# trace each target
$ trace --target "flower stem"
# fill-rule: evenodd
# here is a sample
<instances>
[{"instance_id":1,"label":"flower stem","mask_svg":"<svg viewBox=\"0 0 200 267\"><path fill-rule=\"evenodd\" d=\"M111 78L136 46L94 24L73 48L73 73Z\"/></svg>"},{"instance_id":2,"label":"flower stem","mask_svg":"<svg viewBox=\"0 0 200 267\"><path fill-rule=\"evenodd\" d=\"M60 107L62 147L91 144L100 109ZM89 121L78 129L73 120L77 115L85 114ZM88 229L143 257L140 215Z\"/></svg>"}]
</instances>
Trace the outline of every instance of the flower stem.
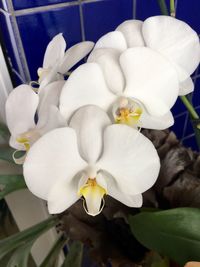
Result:
<instances>
[{"instance_id":1,"label":"flower stem","mask_svg":"<svg viewBox=\"0 0 200 267\"><path fill-rule=\"evenodd\" d=\"M168 12L167 6L165 0L157 0L158 3L160 7L161 13L164 15L169 15Z\"/></svg>"},{"instance_id":2,"label":"flower stem","mask_svg":"<svg viewBox=\"0 0 200 267\"><path fill-rule=\"evenodd\" d=\"M174 0L170 0L170 15L173 17L175 17L175 5Z\"/></svg>"},{"instance_id":3,"label":"flower stem","mask_svg":"<svg viewBox=\"0 0 200 267\"><path fill-rule=\"evenodd\" d=\"M186 107L192 119L199 119L199 116L193 106L190 102L186 96L180 96L180 97L182 101Z\"/></svg>"}]
</instances>

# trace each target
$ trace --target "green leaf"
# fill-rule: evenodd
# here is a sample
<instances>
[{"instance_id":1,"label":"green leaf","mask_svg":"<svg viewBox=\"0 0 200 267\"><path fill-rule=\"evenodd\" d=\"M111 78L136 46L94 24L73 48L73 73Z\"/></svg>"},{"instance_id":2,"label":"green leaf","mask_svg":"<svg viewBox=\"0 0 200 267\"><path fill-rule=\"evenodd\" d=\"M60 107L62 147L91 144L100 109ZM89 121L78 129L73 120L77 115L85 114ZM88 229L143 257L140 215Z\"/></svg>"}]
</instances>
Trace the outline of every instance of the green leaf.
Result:
<instances>
[{"instance_id":1,"label":"green leaf","mask_svg":"<svg viewBox=\"0 0 200 267\"><path fill-rule=\"evenodd\" d=\"M49 252L47 256L44 260L40 266L41 267L52 267L56 266L56 263L60 252L64 245L66 244L67 240L62 237L64 236L61 236L55 243Z\"/></svg>"},{"instance_id":2,"label":"green leaf","mask_svg":"<svg viewBox=\"0 0 200 267\"><path fill-rule=\"evenodd\" d=\"M81 242L75 241L70 247L69 252L66 257L62 266L60 267L81 267L82 263L83 249L83 244Z\"/></svg>"},{"instance_id":3,"label":"green leaf","mask_svg":"<svg viewBox=\"0 0 200 267\"><path fill-rule=\"evenodd\" d=\"M16 150L12 148L8 145L1 145L0 148L0 159L13 163L14 163L13 156L13 154ZM18 158L22 157L25 153L25 151L17 151L17 156L16 154L17 158Z\"/></svg>"},{"instance_id":4,"label":"green leaf","mask_svg":"<svg viewBox=\"0 0 200 267\"><path fill-rule=\"evenodd\" d=\"M8 253L21 246L26 246L26 244L30 242L35 240L46 231L56 225L58 221L58 218L56 217L50 217L50 218L23 231L15 234L2 240L0 240L0 259L1 259Z\"/></svg>"},{"instance_id":5,"label":"green leaf","mask_svg":"<svg viewBox=\"0 0 200 267\"><path fill-rule=\"evenodd\" d=\"M0 200L2 199L8 194L14 191L27 188L26 183L25 183L23 175L0 175Z\"/></svg>"},{"instance_id":6,"label":"green leaf","mask_svg":"<svg viewBox=\"0 0 200 267\"><path fill-rule=\"evenodd\" d=\"M8 139L10 135L10 133L6 125L1 123L0 124L0 136L3 137L4 140L8 140Z\"/></svg>"},{"instance_id":7,"label":"green leaf","mask_svg":"<svg viewBox=\"0 0 200 267\"><path fill-rule=\"evenodd\" d=\"M200 209L190 208L178 208L169 210L156 212L146 212L138 214L134 216L129 216L129 222L133 235L145 246L150 249L158 252L163 255L167 256L183 266L187 261L200 261Z\"/></svg>"},{"instance_id":8,"label":"green leaf","mask_svg":"<svg viewBox=\"0 0 200 267\"><path fill-rule=\"evenodd\" d=\"M29 242L24 245L19 247L13 254L10 259L6 267L28 267L28 261L30 253L30 251L32 247L35 240L34 238L34 240Z\"/></svg>"},{"instance_id":9,"label":"green leaf","mask_svg":"<svg viewBox=\"0 0 200 267\"><path fill-rule=\"evenodd\" d=\"M7 145L1 145L0 148L0 159L8 161L13 163L14 161L13 162L13 158L12 156L15 150L9 146Z\"/></svg>"}]
</instances>

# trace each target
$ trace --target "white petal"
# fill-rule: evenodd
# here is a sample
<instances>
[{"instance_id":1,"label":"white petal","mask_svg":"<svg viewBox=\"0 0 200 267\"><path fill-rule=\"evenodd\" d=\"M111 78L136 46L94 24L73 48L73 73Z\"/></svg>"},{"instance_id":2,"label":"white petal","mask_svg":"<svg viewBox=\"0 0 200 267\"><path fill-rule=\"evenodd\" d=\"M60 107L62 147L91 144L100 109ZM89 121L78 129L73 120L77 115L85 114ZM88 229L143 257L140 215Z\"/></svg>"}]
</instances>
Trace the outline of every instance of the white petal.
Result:
<instances>
[{"instance_id":1,"label":"white petal","mask_svg":"<svg viewBox=\"0 0 200 267\"><path fill-rule=\"evenodd\" d=\"M79 108L85 105L91 104L99 106L106 111L115 99L115 95L110 92L107 86L101 69L99 65L95 63L86 63L77 68L75 71L73 71L69 78L66 82L61 93L60 102L60 110L62 115L67 119Z\"/></svg>"},{"instance_id":2,"label":"white petal","mask_svg":"<svg viewBox=\"0 0 200 267\"><path fill-rule=\"evenodd\" d=\"M127 206L132 207L139 208L141 207L143 203L143 199L142 194L134 195L124 195L122 192L121 194L117 191L114 192L114 189L112 189L112 197L116 199L121 202Z\"/></svg>"},{"instance_id":3,"label":"white petal","mask_svg":"<svg viewBox=\"0 0 200 267\"><path fill-rule=\"evenodd\" d=\"M81 187L82 187L86 184L88 180L88 176L87 171L85 171L81 173L81 176L78 182L78 193L80 191Z\"/></svg>"},{"instance_id":4,"label":"white petal","mask_svg":"<svg viewBox=\"0 0 200 267\"><path fill-rule=\"evenodd\" d=\"M147 110L150 114L158 117L163 115L167 113L174 104L178 96L178 92L179 88L178 80L176 72L169 62L163 56L156 52L151 49L144 47L137 47L128 49L122 54L120 58L120 62L126 78L127 84L124 92L126 96L135 98L144 105Z\"/></svg>"},{"instance_id":5,"label":"white petal","mask_svg":"<svg viewBox=\"0 0 200 267\"><path fill-rule=\"evenodd\" d=\"M99 157L102 151L103 145L102 146L103 140L103 132L106 126L110 125L111 122L107 114L100 108L96 106L90 106L86 106L81 108L73 115L69 126L76 130L78 141L79 147L79 151L82 157L90 164L94 164Z\"/></svg>"},{"instance_id":6,"label":"white petal","mask_svg":"<svg viewBox=\"0 0 200 267\"><path fill-rule=\"evenodd\" d=\"M38 90L39 92L45 87L49 84L55 81L61 80L65 80L64 79L63 75L59 74L58 71L59 64L57 62L47 73L47 74L42 76L42 79L39 79L39 81L40 85Z\"/></svg>"},{"instance_id":7,"label":"white petal","mask_svg":"<svg viewBox=\"0 0 200 267\"><path fill-rule=\"evenodd\" d=\"M46 200L50 191L57 182L62 180L70 183L75 175L79 172L86 167L86 164L79 155L78 150L76 134L74 130L66 127L67 128L62 128L56 129L46 134L39 139L30 149L27 155L24 165L24 175L26 183L30 191L37 196Z\"/></svg>"},{"instance_id":8,"label":"white petal","mask_svg":"<svg viewBox=\"0 0 200 267\"><path fill-rule=\"evenodd\" d=\"M118 50L122 52L123 51L127 49L127 46L126 41L122 33L118 31L113 31L108 33L103 36L97 41L95 46L94 49L103 48L113 48Z\"/></svg>"},{"instance_id":9,"label":"white petal","mask_svg":"<svg viewBox=\"0 0 200 267\"><path fill-rule=\"evenodd\" d=\"M160 165L159 158L156 150L151 142L144 136L136 130L126 125L112 125L107 127L104 133L104 149L103 154L101 158L97 164L100 169L104 170L109 173L115 178L117 185L122 192L131 195L137 195L149 189L155 182L158 176Z\"/></svg>"},{"instance_id":10,"label":"white petal","mask_svg":"<svg viewBox=\"0 0 200 267\"><path fill-rule=\"evenodd\" d=\"M39 100L38 95L34 92L30 86L26 85L20 85L12 91L8 97L6 104L6 118L8 127L12 135L15 136L19 134L23 133L30 129L35 127L34 117L35 115Z\"/></svg>"},{"instance_id":11,"label":"white petal","mask_svg":"<svg viewBox=\"0 0 200 267\"><path fill-rule=\"evenodd\" d=\"M97 177L97 180L98 184L105 188L103 185L106 184L107 188L106 187L107 193L107 194L119 201L127 206L132 207L141 207L143 201L142 196L141 194L135 195L129 195L121 191L117 183L113 177L109 174L105 172L100 172ZM105 181L102 185L102 181L105 180ZM103 176L103 180L102 178Z\"/></svg>"},{"instance_id":12,"label":"white petal","mask_svg":"<svg viewBox=\"0 0 200 267\"><path fill-rule=\"evenodd\" d=\"M130 47L139 46L145 46L144 40L142 34L142 28L143 22L139 20L128 20L124 22L117 27L116 30L122 32L126 40L127 44L130 49Z\"/></svg>"},{"instance_id":13,"label":"white petal","mask_svg":"<svg viewBox=\"0 0 200 267\"><path fill-rule=\"evenodd\" d=\"M66 47L66 43L62 35L62 33L61 33L57 35L49 42L49 43L46 49L43 62L43 68L51 68L64 57L64 55Z\"/></svg>"},{"instance_id":14,"label":"white petal","mask_svg":"<svg viewBox=\"0 0 200 267\"><path fill-rule=\"evenodd\" d=\"M59 102L59 99L61 91L65 83L65 81L56 81L49 84L43 88L39 91L39 96L40 100L38 108L38 116L39 118L38 125L37 125L39 128L45 125L48 119L49 115L49 109L52 105L54 106L58 106Z\"/></svg>"},{"instance_id":15,"label":"white petal","mask_svg":"<svg viewBox=\"0 0 200 267\"><path fill-rule=\"evenodd\" d=\"M87 62L95 62L99 64L102 70L107 84L110 90L114 93L122 93L124 88L125 84L123 73L120 66L119 61L120 52L118 50L110 48L100 48L102 49L97 49L93 51L89 57Z\"/></svg>"},{"instance_id":16,"label":"white petal","mask_svg":"<svg viewBox=\"0 0 200 267\"><path fill-rule=\"evenodd\" d=\"M199 63L200 59L200 48L198 35L196 33L189 25L184 22L169 16L157 16L146 19L143 25L143 36L145 40L147 46L161 53L171 60L176 65L179 76L180 82L187 78L181 70L185 71L185 74L191 75L197 67Z\"/></svg>"},{"instance_id":17,"label":"white petal","mask_svg":"<svg viewBox=\"0 0 200 267\"><path fill-rule=\"evenodd\" d=\"M79 195L78 197L78 190L77 181L73 181L77 179L75 179L70 183L69 183L66 181L59 181L53 185L53 186L48 195L48 200L47 198L48 204L48 209L50 214L56 214L60 213L64 211L76 202L80 197Z\"/></svg>"},{"instance_id":18,"label":"white petal","mask_svg":"<svg viewBox=\"0 0 200 267\"><path fill-rule=\"evenodd\" d=\"M46 69L40 67L40 69L39 67L37 71L38 77L38 83L41 84L44 79L45 79L48 74L49 76L49 72L53 69L52 68Z\"/></svg>"},{"instance_id":19,"label":"white petal","mask_svg":"<svg viewBox=\"0 0 200 267\"><path fill-rule=\"evenodd\" d=\"M94 45L94 43L89 41L85 41L77 44L73 46L67 50L63 59L59 66L58 71L63 74L64 74L69 70L77 63L87 55L92 49Z\"/></svg>"},{"instance_id":20,"label":"white petal","mask_svg":"<svg viewBox=\"0 0 200 267\"><path fill-rule=\"evenodd\" d=\"M144 128L151 129L162 130L166 129L170 127L174 124L174 119L172 113L169 111L168 113L160 117L157 117L149 115L147 112L143 112L140 118L141 127Z\"/></svg>"},{"instance_id":21,"label":"white petal","mask_svg":"<svg viewBox=\"0 0 200 267\"><path fill-rule=\"evenodd\" d=\"M105 174L103 171L101 171L97 173L96 180L98 185L105 189L105 191L108 191L108 185L110 185L110 183L111 182L107 181L108 176L107 178ZM115 180L111 177L111 180L112 178L115 183Z\"/></svg>"},{"instance_id":22,"label":"white petal","mask_svg":"<svg viewBox=\"0 0 200 267\"><path fill-rule=\"evenodd\" d=\"M187 79L180 83L179 94L179 95L183 96L181 95L186 95L194 91L194 84L191 78L189 76Z\"/></svg>"},{"instance_id":23,"label":"white petal","mask_svg":"<svg viewBox=\"0 0 200 267\"><path fill-rule=\"evenodd\" d=\"M66 120L64 119L59 110L57 107L52 105L52 106L49 107L47 117L46 115L46 119L43 124L37 124L36 127L37 128L40 135L43 135L48 132L54 129L59 128L66 126L67 126Z\"/></svg>"}]
</instances>

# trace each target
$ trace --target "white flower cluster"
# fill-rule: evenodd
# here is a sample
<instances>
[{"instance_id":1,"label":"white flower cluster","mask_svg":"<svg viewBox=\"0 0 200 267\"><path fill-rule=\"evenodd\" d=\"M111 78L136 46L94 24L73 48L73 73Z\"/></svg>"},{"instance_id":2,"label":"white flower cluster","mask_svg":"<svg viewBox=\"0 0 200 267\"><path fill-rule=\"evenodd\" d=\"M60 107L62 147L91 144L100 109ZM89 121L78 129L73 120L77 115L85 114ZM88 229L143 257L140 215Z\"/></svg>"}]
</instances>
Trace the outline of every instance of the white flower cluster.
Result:
<instances>
[{"instance_id":1,"label":"white flower cluster","mask_svg":"<svg viewBox=\"0 0 200 267\"><path fill-rule=\"evenodd\" d=\"M194 87L190 76L198 66L200 59L200 48L198 35L185 23L169 16L154 16L144 21L132 20L126 21L117 27L115 31L108 33L99 39L95 45L91 42L82 42L72 47L65 52L66 44L61 33L54 37L47 47L45 54L42 68L38 68L39 86L37 93L30 85L21 85L14 89L7 99L6 108L7 123L11 133L10 145L17 150L25 150L25 155L19 159L14 156L17 163L23 163L25 181L31 192L37 196L47 201L49 213L61 213L82 197L85 209L88 214L94 216L100 213L105 203L104 196L109 195L131 207L140 207L142 203L142 193L150 188L155 182L159 173L160 163L158 155L152 143L139 132L140 128L163 129L170 127L174 122L173 117L170 111L178 96L187 94L193 91ZM71 72L68 71L89 53L88 61ZM68 80L64 80L64 75L69 75Z\"/></svg>"}]
</instances>

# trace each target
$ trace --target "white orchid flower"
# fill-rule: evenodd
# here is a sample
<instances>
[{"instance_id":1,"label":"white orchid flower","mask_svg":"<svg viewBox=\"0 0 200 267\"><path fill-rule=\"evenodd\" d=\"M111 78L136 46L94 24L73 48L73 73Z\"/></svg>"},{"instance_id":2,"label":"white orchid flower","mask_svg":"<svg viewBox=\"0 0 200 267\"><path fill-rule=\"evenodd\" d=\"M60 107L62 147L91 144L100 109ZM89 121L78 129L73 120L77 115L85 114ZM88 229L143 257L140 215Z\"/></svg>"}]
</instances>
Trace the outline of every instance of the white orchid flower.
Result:
<instances>
[{"instance_id":1,"label":"white orchid flower","mask_svg":"<svg viewBox=\"0 0 200 267\"><path fill-rule=\"evenodd\" d=\"M46 132L58 127L65 125L65 121L62 117L58 109L58 105L59 97L61 90L64 84L64 81L56 81L43 88L39 94L37 94L33 91L31 86L27 85L21 85L14 89L9 95L6 104L6 115L7 125L9 129L11 134L10 141L10 146L16 149L16 151L28 151L31 145ZM26 155L17 159L14 152L13 157L17 164L22 164ZM35 121L36 111L38 118L37 124Z\"/></svg>"},{"instance_id":2,"label":"white orchid flower","mask_svg":"<svg viewBox=\"0 0 200 267\"><path fill-rule=\"evenodd\" d=\"M100 213L103 207L104 202L103 197L107 194L120 201L126 205L132 207L140 207L142 204L142 193L151 187L155 182L159 173L160 163L157 153L152 143L138 131L125 125L112 125L107 114L102 110L96 106L86 106L79 109L71 119L70 126L53 130L44 135L31 147L24 164L24 175L27 186L32 193L48 202L48 209L51 214L61 213L77 201L80 197L84 197L84 206L88 214L94 216Z\"/></svg>"},{"instance_id":3,"label":"white orchid flower","mask_svg":"<svg viewBox=\"0 0 200 267\"><path fill-rule=\"evenodd\" d=\"M155 16L147 19L143 22L139 20L128 20L119 25L116 30L105 35L98 40L95 46L94 51L97 49L108 48L112 48L122 52L128 48L140 46L146 46L163 55L167 59L169 60L177 72L180 84L180 88L179 95L184 95L194 91L194 86L192 80L190 77L199 64L200 58L200 51L199 38L196 32L186 23L170 16ZM93 61L95 56L93 54Z\"/></svg>"},{"instance_id":4,"label":"white orchid flower","mask_svg":"<svg viewBox=\"0 0 200 267\"><path fill-rule=\"evenodd\" d=\"M110 49L96 50L99 54L97 62L83 64L72 73L66 82L61 93L60 102L60 110L63 116L68 120L73 113L80 107L85 105L92 104L96 105L107 111L111 111L114 121L118 123L125 123L132 126L154 129L166 129L174 123L173 117L170 111L178 96L178 78L175 70L167 59L158 53L147 47L136 47L127 49L123 53L119 54L116 50Z\"/></svg>"},{"instance_id":5,"label":"white orchid flower","mask_svg":"<svg viewBox=\"0 0 200 267\"><path fill-rule=\"evenodd\" d=\"M42 68L39 68L38 71L39 81L40 87L44 87L45 86L51 82L56 80L60 80L64 79L62 74L66 74L71 68L88 54L92 49L94 45L94 43L89 41L81 42L75 45L70 48L65 52L66 48L66 43L61 33L57 35L56 35L48 45L45 52Z\"/></svg>"}]
</instances>

